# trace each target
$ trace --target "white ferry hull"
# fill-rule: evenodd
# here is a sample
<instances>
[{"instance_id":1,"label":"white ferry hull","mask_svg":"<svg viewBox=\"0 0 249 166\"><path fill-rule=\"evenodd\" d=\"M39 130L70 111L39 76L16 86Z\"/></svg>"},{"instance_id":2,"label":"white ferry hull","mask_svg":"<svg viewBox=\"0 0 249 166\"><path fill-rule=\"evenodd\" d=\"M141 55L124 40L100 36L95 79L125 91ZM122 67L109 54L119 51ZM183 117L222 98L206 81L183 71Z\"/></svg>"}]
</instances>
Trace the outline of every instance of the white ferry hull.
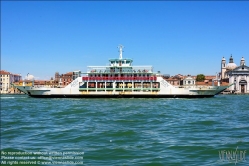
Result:
<instances>
[{"instance_id":1,"label":"white ferry hull","mask_svg":"<svg viewBox=\"0 0 249 166\"><path fill-rule=\"evenodd\" d=\"M36 87L24 88L16 87L23 91L25 88L25 93L32 97L47 98L197 98L212 97L226 89L229 86L191 86L179 87L175 87L170 84L162 78L158 76L157 80L160 84L160 90L156 91L148 90L132 91L114 91L116 90L111 91L101 90L103 91L98 90L90 91L82 91L78 89L80 89L77 85L81 84L81 77L75 80L65 88L56 88Z\"/></svg>"}]
</instances>

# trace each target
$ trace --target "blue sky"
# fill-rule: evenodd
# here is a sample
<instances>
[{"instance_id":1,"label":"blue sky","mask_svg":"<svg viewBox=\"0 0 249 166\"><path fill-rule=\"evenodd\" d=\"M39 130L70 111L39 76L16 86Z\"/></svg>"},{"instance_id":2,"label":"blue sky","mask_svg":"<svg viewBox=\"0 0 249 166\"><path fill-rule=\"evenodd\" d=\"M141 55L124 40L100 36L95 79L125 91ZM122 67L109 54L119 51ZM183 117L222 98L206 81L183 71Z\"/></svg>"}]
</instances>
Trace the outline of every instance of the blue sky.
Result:
<instances>
[{"instance_id":1,"label":"blue sky","mask_svg":"<svg viewBox=\"0 0 249 166\"><path fill-rule=\"evenodd\" d=\"M86 72L87 66L96 65L107 65L109 58L119 58L117 46L121 44L125 46L123 58L132 58L134 61L133 65L150 65L154 66L154 71L162 71L160 73L174 75L180 73L185 75L189 74L196 75L201 73L207 75L213 75L217 72L220 72L220 62L223 55L228 62L231 54L233 55L235 63L239 64L241 57L244 56L247 64L249 64L249 2L222 1L218 2L210 1L180 1L176 2L170 1L106 1L102 2L96 1L91 2L87 1L75 1L71 2L65 1L36 1L32 2L28 1L24 2L16 1L9 2L1 1L1 69L9 71L13 73L19 73L24 77L28 73L32 74L38 79L48 79L54 76L54 72L65 73L70 71L79 70Z\"/></svg>"}]
</instances>

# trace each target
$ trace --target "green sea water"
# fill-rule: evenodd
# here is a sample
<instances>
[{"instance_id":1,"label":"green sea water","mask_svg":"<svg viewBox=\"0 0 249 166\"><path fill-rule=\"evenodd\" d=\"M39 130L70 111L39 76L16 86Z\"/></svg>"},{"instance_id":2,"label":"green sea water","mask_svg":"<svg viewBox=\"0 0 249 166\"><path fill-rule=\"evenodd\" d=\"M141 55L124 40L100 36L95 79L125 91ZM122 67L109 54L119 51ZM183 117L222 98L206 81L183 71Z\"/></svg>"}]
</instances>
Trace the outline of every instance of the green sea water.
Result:
<instances>
[{"instance_id":1,"label":"green sea water","mask_svg":"<svg viewBox=\"0 0 249 166\"><path fill-rule=\"evenodd\" d=\"M17 165L103 165L189 165L249 165L249 95L219 95L212 98L194 99L120 99L46 99L32 98L25 95L1 95L1 161L2 165L10 165L11 161ZM34 153L40 152L39 156ZM27 157L21 159L17 157Z\"/></svg>"}]
</instances>

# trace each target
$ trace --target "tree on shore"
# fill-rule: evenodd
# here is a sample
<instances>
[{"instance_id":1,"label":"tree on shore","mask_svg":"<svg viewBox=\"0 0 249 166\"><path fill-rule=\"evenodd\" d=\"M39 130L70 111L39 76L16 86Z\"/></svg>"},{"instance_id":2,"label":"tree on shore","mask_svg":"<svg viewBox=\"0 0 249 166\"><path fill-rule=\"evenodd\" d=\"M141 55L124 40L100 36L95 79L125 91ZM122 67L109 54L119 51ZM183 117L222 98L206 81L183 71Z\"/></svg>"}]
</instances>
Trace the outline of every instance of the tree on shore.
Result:
<instances>
[{"instance_id":1,"label":"tree on shore","mask_svg":"<svg viewBox=\"0 0 249 166\"><path fill-rule=\"evenodd\" d=\"M198 74L196 78L196 81L201 82L203 82L205 79L205 75L203 74Z\"/></svg>"}]
</instances>

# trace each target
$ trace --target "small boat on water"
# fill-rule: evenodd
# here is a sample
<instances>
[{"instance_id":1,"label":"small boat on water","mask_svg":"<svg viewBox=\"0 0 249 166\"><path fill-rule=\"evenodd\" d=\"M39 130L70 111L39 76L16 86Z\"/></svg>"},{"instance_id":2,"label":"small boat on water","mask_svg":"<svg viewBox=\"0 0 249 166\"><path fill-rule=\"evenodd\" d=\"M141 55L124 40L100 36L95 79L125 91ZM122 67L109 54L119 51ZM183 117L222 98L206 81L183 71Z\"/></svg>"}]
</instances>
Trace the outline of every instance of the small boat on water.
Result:
<instances>
[{"instance_id":1,"label":"small boat on water","mask_svg":"<svg viewBox=\"0 0 249 166\"><path fill-rule=\"evenodd\" d=\"M64 88L58 87L47 87L23 86L19 86L13 85L18 89L28 95L32 97L49 98L195 98L212 97L217 94L229 87L230 86L220 86L218 83L218 86L199 86L195 85L187 86L174 86L167 82L160 73L153 73L153 66L132 66L133 61L132 59L124 58L122 56L122 52L123 46L120 44L119 49L120 54L118 59L109 59L109 66L88 66L87 72L83 73L79 71L74 72L74 80Z\"/></svg>"}]
</instances>

